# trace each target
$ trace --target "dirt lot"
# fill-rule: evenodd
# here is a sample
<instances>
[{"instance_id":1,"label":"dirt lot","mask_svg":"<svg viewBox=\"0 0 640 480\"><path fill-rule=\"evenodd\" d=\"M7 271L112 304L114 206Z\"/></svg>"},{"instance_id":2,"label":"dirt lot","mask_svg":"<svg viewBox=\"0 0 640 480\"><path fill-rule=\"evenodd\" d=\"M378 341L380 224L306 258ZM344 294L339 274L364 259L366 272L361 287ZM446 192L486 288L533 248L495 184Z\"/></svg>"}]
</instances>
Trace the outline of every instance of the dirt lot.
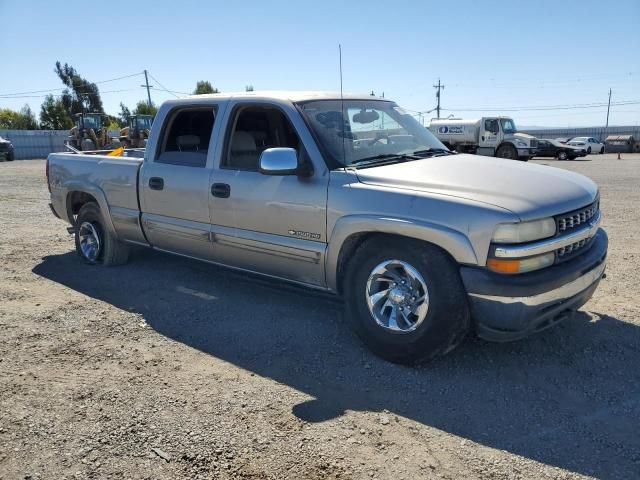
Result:
<instances>
[{"instance_id":1,"label":"dirt lot","mask_svg":"<svg viewBox=\"0 0 640 480\"><path fill-rule=\"evenodd\" d=\"M267 478L520 479L579 478L640 479L640 156L625 155L623 161L607 154L576 162L536 161L584 173L600 183L610 252L607 274L595 296L575 318L536 337L511 344L491 344L472 338L446 357L417 369L391 365L372 356L346 328L340 304L328 297L240 275L202 263L143 250L136 252L128 266L106 269L80 264L64 225L48 209L43 160L0 164L0 478L154 478Z\"/></svg>"}]
</instances>

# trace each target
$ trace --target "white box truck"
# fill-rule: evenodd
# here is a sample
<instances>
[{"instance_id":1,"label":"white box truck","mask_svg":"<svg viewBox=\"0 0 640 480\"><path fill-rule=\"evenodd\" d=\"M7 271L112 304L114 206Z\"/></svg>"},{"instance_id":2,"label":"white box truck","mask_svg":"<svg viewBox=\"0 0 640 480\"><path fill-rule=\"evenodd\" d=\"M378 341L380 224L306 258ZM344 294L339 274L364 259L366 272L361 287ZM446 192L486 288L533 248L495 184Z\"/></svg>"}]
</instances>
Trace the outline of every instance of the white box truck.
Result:
<instances>
[{"instance_id":1,"label":"white box truck","mask_svg":"<svg viewBox=\"0 0 640 480\"><path fill-rule=\"evenodd\" d=\"M535 155L537 146L537 139L530 135L518 132L512 118L499 116L497 117L483 117L477 120L451 119L432 119L429 128L434 135L450 149L463 153L467 153L511 159L518 159L526 161Z\"/></svg>"}]
</instances>

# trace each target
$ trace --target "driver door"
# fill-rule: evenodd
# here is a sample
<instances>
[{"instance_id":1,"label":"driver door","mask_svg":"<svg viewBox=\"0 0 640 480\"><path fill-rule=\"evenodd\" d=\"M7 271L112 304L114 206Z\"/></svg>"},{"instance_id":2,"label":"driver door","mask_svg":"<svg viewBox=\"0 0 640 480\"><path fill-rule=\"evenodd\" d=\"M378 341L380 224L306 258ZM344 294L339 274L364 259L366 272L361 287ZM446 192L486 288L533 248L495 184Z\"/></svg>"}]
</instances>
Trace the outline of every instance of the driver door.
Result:
<instances>
[{"instance_id":1,"label":"driver door","mask_svg":"<svg viewBox=\"0 0 640 480\"><path fill-rule=\"evenodd\" d=\"M491 148L495 150L499 143L499 133L500 131L499 120L495 118L486 118L482 120L481 127L479 146L483 148Z\"/></svg>"},{"instance_id":2,"label":"driver door","mask_svg":"<svg viewBox=\"0 0 640 480\"><path fill-rule=\"evenodd\" d=\"M209 200L212 220L212 232L217 261L225 265L319 286L324 286L324 255L326 247L326 209L328 178L325 166L306 127L296 111L265 102L239 100L233 105L228 118L224 149L212 174ZM260 173L258 167L260 155L265 149L276 147L295 148L301 161L311 163L314 174L307 178L292 175L273 176Z\"/></svg>"}]
</instances>

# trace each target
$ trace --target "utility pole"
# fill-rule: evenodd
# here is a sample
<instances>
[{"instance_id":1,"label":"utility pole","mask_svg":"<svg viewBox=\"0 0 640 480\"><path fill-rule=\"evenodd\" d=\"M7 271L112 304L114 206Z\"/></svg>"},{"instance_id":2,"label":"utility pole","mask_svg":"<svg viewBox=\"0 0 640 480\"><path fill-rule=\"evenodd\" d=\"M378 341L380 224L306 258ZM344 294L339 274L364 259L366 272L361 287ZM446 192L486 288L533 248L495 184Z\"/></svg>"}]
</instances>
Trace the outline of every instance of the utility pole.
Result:
<instances>
[{"instance_id":1,"label":"utility pole","mask_svg":"<svg viewBox=\"0 0 640 480\"><path fill-rule=\"evenodd\" d=\"M437 116L438 120L440 117L440 111L441 107L440 104L441 92L445 87L445 86L441 84L440 79L438 79L438 83L437 85L433 85L434 88L436 88L436 92L437 106L436 105Z\"/></svg>"},{"instance_id":2,"label":"utility pole","mask_svg":"<svg viewBox=\"0 0 640 480\"><path fill-rule=\"evenodd\" d=\"M146 87L148 98L148 106L151 107L152 105L152 103L150 93L150 88L152 88L153 87L149 85L148 78L148 74L146 69L144 70L145 80L145 85L141 85L141 87Z\"/></svg>"},{"instance_id":3,"label":"utility pole","mask_svg":"<svg viewBox=\"0 0 640 480\"><path fill-rule=\"evenodd\" d=\"M609 118L610 108L611 100L612 90L610 87L609 93L608 104L606 121L605 132L605 136L608 132L608 128Z\"/></svg>"}]
</instances>

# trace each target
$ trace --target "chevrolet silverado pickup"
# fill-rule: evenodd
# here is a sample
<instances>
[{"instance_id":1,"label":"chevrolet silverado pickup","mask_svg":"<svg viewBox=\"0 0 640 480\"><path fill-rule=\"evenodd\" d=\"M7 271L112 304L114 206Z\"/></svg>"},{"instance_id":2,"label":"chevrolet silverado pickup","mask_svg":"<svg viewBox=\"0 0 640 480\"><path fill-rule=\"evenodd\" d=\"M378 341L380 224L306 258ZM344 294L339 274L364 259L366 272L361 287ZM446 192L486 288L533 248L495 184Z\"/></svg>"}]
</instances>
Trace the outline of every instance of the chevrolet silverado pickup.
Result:
<instances>
[{"instance_id":1,"label":"chevrolet silverado pickup","mask_svg":"<svg viewBox=\"0 0 640 480\"><path fill-rule=\"evenodd\" d=\"M575 173L546 166L453 153L394 102L382 98L326 93L253 93L216 94L166 101L161 107L152 128L143 159L90 154L49 154L46 170L53 214L71 224L78 256L87 264L109 266L127 262L130 245L139 245L330 292L343 297L351 326L373 352L393 362L414 363L451 351L469 331L493 342L515 340L551 327L571 315L592 296L605 270L608 239L601 223L599 190L592 180Z\"/></svg>"}]
</instances>

